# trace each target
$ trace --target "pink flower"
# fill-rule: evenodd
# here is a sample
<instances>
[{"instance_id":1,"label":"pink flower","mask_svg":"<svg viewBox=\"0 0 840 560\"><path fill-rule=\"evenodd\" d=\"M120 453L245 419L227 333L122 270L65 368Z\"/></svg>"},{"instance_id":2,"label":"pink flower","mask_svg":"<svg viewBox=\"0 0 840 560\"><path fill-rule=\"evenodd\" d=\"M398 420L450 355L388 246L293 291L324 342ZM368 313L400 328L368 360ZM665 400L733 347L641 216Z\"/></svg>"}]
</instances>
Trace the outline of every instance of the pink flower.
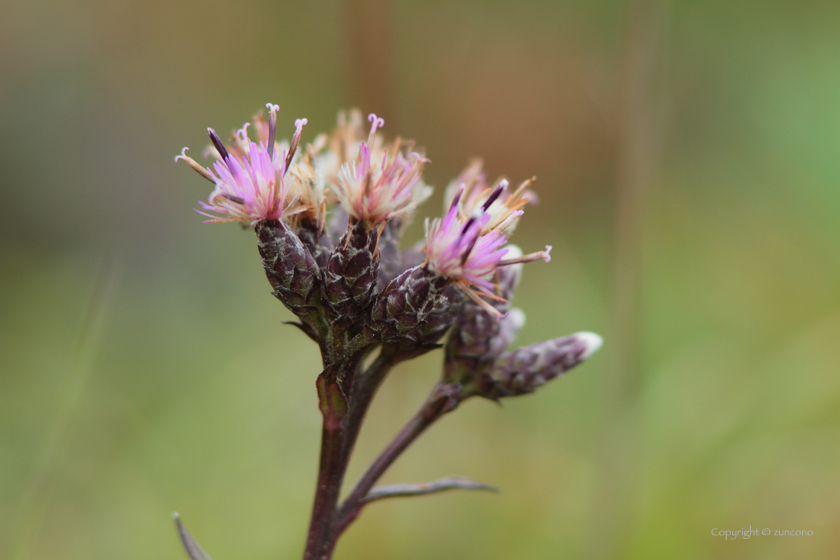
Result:
<instances>
[{"instance_id":1,"label":"pink flower","mask_svg":"<svg viewBox=\"0 0 840 560\"><path fill-rule=\"evenodd\" d=\"M337 200L353 218L366 223L372 228L382 224L387 220L408 214L423 200L429 196L431 189L422 183L421 175L424 165L428 160L416 152L402 153L399 140L383 150L381 159L372 156L372 148L376 146L375 137L376 129L384 124L384 120L371 113L368 120L372 123L368 140L361 143L358 156L355 160L343 164L337 174L336 183L333 187Z\"/></svg>"},{"instance_id":2,"label":"pink flower","mask_svg":"<svg viewBox=\"0 0 840 560\"><path fill-rule=\"evenodd\" d=\"M504 259L508 252L506 236L500 227L487 228L494 216L488 210L503 193L507 185L499 185L471 217L463 220L459 217L460 201L467 187L462 185L455 194L445 218L426 222L426 263L434 272L453 281L475 302L494 315L500 315L499 311L487 303L486 299L502 300L496 293L497 285L490 281L497 267L541 259L549 261L550 245L543 251L509 259ZM523 212L519 210L514 210L509 213L509 218L518 218Z\"/></svg>"},{"instance_id":3,"label":"pink flower","mask_svg":"<svg viewBox=\"0 0 840 560\"><path fill-rule=\"evenodd\" d=\"M302 176L308 176L309 171L306 164L295 163L295 173L287 174L300 139L302 128L306 123L306 119L296 120L296 131L291 144L287 150L283 150L275 141L276 116L277 106L269 104L270 118L265 131L266 141L252 142L247 137L247 125L236 133L229 152L213 129L207 128L218 160L213 164L213 169L204 168L186 155L186 147L176 161L182 159L203 176L214 183L215 187L206 201L198 201L204 211L196 210L209 218L205 223L214 223L238 221L253 226L259 221L283 219L306 210L300 203L301 193L300 183Z\"/></svg>"},{"instance_id":4,"label":"pink flower","mask_svg":"<svg viewBox=\"0 0 840 560\"><path fill-rule=\"evenodd\" d=\"M214 166L216 187L211 193L207 202L198 202L204 210L214 212L219 215L200 213L211 218L206 222L224 222L237 221L253 225L262 220L277 220L283 216L285 197L285 186L282 174L277 168L277 164L269 154L264 144L249 143L247 155L239 159L225 153L222 160L215 162Z\"/></svg>"}]
</instances>

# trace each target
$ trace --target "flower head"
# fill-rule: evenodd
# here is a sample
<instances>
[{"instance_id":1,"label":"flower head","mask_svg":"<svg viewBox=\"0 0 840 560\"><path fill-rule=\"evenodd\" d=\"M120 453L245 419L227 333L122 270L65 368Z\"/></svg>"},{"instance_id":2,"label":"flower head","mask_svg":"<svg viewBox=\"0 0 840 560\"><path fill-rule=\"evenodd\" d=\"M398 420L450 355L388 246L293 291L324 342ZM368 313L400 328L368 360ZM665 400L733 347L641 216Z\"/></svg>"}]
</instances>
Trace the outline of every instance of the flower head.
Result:
<instances>
[{"instance_id":1,"label":"flower head","mask_svg":"<svg viewBox=\"0 0 840 560\"><path fill-rule=\"evenodd\" d=\"M206 222L226 222L237 221L253 226L261 220L297 219L310 212L317 222L327 206L323 200L324 186L307 161L294 160L306 119L298 119L295 123L296 131L290 143L275 141L277 106L269 104L269 122L254 118L259 143L252 142L248 136L248 123L234 134L229 147L225 146L213 129L207 128L213 147L209 152L217 157L212 169L204 168L186 155L186 148L176 160L183 160L203 176L214 183L215 187L206 201L199 202L204 212L198 211L209 218Z\"/></svg>"},{"instance_id":2,"label":"flower head","mask_svg":"<svg viewBox=\"0 0 840 560\"><path fill-rule=\"evenodd\" d=\"M502 313L485 300L504 300L496 293L498 286L490 280L498 267L542 259L549 262L551 246L547 246L544 251L523 255L519 252L513 254L512 258L505 258L511 251L506 247L507 239L503 229L506 223L521 216L523 210L512 210L506 219L499 221L496 226L491 226L495 216L488 210L501 196L507 185L499 184L470 217L463 219L461 201L467 188L463 184L456 192L445 217L426 222L426 265L438 274L453 281L474 301L491 314L498 316Z\"/></svg>"},{"instance_id":3,"label":"flower head","mask_svg":"<svg viewBox=\"0 0 840 560\"><path fill-rule=\"evenodd\" d=\"M360 144L357 158L343 164L338 171L333 189L339 202L353 219L364 223L372 229L391 219L407 215L421 202L430 195L431 189L422 182L421 176L424 165L428 160L420 153L408 150L402 152L400 138L381 149L381 156L378 152L379 145L375 131L384 124L384 120L371 113L368 120L372 123L368 139Z\"/></svg>"},{"instance_id":4,"label":"flower head","mask_svg":"<svg viewBox=\"0 0 840 560\"><path fill-rule=\"evenodd\" d=\"M464 194L460 197L459 214L464 221L476 213L501 186L502 190L484 211L490 215L485 231L497 230L509 235L514 229L522 213L520 211L527 203L537 203L537 197L529 188L535 178L524 181L514 191L508 188L509 184L506 179L499 179L491 186L487 181L486 174L483 170L483 161L475 158L447 188L445 195L445 205L450 206L462 184L464 188Z\"/></svg>"}]
</instances>

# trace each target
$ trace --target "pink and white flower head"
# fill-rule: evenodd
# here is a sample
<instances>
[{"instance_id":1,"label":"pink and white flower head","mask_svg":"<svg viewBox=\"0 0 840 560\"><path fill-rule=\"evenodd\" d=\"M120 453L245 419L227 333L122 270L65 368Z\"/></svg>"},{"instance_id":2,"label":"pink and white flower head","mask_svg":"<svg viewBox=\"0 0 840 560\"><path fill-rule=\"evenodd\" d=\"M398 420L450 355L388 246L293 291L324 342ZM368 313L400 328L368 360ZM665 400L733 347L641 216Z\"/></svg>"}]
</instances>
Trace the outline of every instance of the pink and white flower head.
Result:
<instances>
[{"instance_id":1,"label":"pink and white flower head","mask_svg":"<svg viewBox=\"0 0 840 560\"><path fill-rule=\"evenodd\" d=\"M401 151L399 139L389 146L383 149L381 157L373 153L377 145L376 130L384 124L384 120L371 113L368 120L372 123L367 141L360 144L358 156L342 165L337 174L336 182L333 188L338 201L353 219L363 222L371 229L383 225L387 220L408 215L424 200L431 194L431 189L422 182L421 174L427 159L419 153L411 151L405 154Z\"/></svg>"},{"instance_id":2,"label":"pink and white flower head","mask_svg":"<svg viewBox=\"0 0 840 560\"><path fill-rule=\"evenodd\" d=\"M464 185L464 193L460 200L459 209L459 215L464 221L478 211L495 191L501 186L502 190L486 210L491 217L485 227L486 231L498 229L502 233L509 235L515 228L523 208L529 203L534 203L538 201L536 196L529 188L535 178L524 181L514 190L510 190L507 179L499 179L491 186L487 181L486 174L483 170L483 160L474 158L470 163L455 180L450 183L446 190L444 201L447 208L451 204L460 187Z\"/></svg>"},{"instance_id":3,"label":"pink and white flower head","mask_svg":"<svg viewBox=\"0 0 840 560\"><path fill-rule=\"evenodd\" d=\"M270 115L266 140L259 143L250 142L247 135L247 125L234 135L236 139L229 152L212 127L207 130L218 158L211 169L202 167L186 154L187 147L174 159L183 160L201 175L214 183L215 187L206 201L198 202L203 209L214 214L198 211L209 218L205 223L238 221L253 226L260 221L284 219L305 211L309 208L302 203L302 189L308 188L314 183L302 180L312 174L310 170L303 169L296 163L295 173L288 174L306 119L299 119L295 122L296 132L288 149L276 149L280 146L275 141L276 117L277 105L269 105Z\"/></svg>"},{"instance_id":4,"label":"pink and white flower head","mask_svg":"<svg viewBox=\"0 0 840 560\"><path fill-rule=\"evenodd\" d=\"M546 246L544 251L523 255L519 252L508 258L510 252L506 245L507 239L501 228L487 228L493 217L488 210L501 194L503 187L498 186L472 216L462 221L460 201L466 190L462 185L456 192L445 217L426 222L425 264L434 272L454 282L476 303L493 315L500 315L500 311L487 303L486 299L503 300L496 294L497 285L491 281L498 267L542 259L549 262L551 246ZM522 210L515 210L510 212L518 217L522 214Z\"/></svg>"}]
</instances>

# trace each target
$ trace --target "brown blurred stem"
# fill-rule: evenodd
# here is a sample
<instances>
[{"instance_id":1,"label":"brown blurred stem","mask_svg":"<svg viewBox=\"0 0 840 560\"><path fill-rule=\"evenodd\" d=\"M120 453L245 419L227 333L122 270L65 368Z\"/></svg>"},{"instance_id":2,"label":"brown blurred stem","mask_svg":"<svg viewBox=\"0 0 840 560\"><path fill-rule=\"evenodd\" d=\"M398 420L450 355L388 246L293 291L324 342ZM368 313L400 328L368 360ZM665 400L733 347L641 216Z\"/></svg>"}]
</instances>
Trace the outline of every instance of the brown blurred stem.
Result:
<instances>
[{"instance_id":1,"label":"brown blurred stem","mask_svg":"<svg viewBox=\"0 0 840 560\"><path fill-rule=\"evenodd\" d=\"M27 560L31 555L31 548L41 532L51 499L53 478L67 451L75 417L83 400L87 382L93 370L93 363L97 355L119 281L121 265L107 255L103 255L98 266L82 314L59 399L49 412L48 427L38 461L32 469L32 479L24 494L14 520L17 524L14 541L9 543L13 547L6 555L0 545L0 557L12 560Z\"/></svg>"},{"instance_id":2,"label":"brown blurred stem","mask_svg":"<svg viewBox=\"0 0 840 560\"><path fill-rule=\"evenodd\" d=\"M353 103L359 105L366 111L373 111L385 118L389 126L393 125L393 109L391 105L392 75L391 55L393 51L391 38L392 4L391 0L345 0L343 9L344 39L348 58L349 77Z\"/></svg>"},{"instance_id":3,"label":"brown blurred stem","mask_svg":"<svg viewBox=\"0 0 840 560\"><path fill-rule=\"evenodd\" d=\"M632 487L637 467L638 432L637 405L641 380L642 286L644 239L647 207L655 177L659 131L657 110L660 105L657 90L665 9L662 0L633 0L627 4L627 30L622 63L619 105L619 128L611 292L610 354L603 414L605 436L601 459L599 491L593 511L597 511L597 520L593 520L588 558L621 558L627 541L633 495Z\"/></svg>"}]
</instances>

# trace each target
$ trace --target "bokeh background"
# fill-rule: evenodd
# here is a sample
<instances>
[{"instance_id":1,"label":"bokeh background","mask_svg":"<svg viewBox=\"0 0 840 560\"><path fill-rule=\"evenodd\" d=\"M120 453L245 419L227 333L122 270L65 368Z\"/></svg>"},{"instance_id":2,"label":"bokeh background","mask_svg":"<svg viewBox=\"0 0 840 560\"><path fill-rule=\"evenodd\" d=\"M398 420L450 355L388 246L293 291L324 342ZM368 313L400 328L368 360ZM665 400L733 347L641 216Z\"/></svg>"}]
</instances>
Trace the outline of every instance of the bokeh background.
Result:
<instances>
[{"instance_id":1,"label":"bokeh background","mask_svg":"<svg viewBox=\"0 0 840 560\"><path fill-rule=\"evenodd\" d=\"M0 14L0 559L184 559L169 516L176 509L213 559L299 559L312 498L320 428L314 386L319 363L316 348L284 322L291 316L268 292L251 234L232 225L203 225L192 209L209 185L173 158L185 144L199 154L207 125L226 132L238 127L267 102L279 103L281 130L306 115L305 140L332 126L338 108L356 106L385 116L385 133L417 139L433 161L426 179L440 189L421 213L440 213L441 189L472 156L484 155L490 173L518 181L537 174L541 204L529 210L514 239L527 250L554 245L553 262L529 265L516 302L529 316L521 344L589 329L603 334L607 344L588 363L534 395L496 405L472 400L441 422L397 463L385 481L425 481L457 473L503 487L502 494L456 493L372 505L341 541L337 560L556 559L829 559L840 551L840 24L840 4L834 1L442 1L362 0L303 2L156 0L3 0ZM354 479L427 394L440 369L437 352L395 371L372 410L348 479ZM725 540L710 532L751 528L813 531L812 535Z\"/></svg>"}]
</instances>

